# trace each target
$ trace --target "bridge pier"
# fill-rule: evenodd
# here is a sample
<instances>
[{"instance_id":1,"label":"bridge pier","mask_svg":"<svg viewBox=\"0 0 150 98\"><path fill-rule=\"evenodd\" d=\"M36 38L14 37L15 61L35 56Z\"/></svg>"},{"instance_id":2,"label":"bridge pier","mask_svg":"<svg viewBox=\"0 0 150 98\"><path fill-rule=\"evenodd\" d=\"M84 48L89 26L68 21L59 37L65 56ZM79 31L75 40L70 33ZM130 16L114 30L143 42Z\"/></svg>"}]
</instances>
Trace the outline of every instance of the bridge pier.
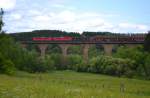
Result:
<instances>
[{"instance_id":1,"label":"bridge pier","mask_svg":"<svg viewBox=\"0 0 150 98\"><path fill-rule=\"evenodd\" d=\"M67 55L67 51L70 46L69 44L59 44L59 46L61 49L63 57L66 57Z\"/></svg>"},{"instance_id":2,"label":"bridge pier","mask_svg":"<svg viewBox=\"0 0 150 98\"><path fill-rule=\"evenodd\" d=\"M82 45L82 47L83 59L85 63L88 63L88 53L90 46L89 44L86 44Z\"/></svg>"},{"instance_id":3,"label":"bridge pier","mask_svg":"<svg viewBox=\"0 0 150 98\"><path fill-rule=\"evenodd\" d=\"M23 48L26 48L27 46L27 44L21 44L22 49Z\"/></svg>"},{"instance_id":4,"label":"bridge pier","mask_svg":"<svg viewBox=\"0 0 150 98\"><path fill-rule=\"evenodd\" d=\"M66 64L67 52L68 48L72 45L68 44L59 44L60 49L61 47L62 55L62 62L64 66Z\"/></svg>"},{"instance_id":5,"label":"bridge pier","mask_svg":"<svg viewBox=\"0 0 150 98\"><path fill-rule=\"evenodd\" d=\"M112 54L113 44L103 44L105 54L108 56L111 56Z\"/></svg>"},{"instance_id":6,"label":"bridge pier","mask_svg":"<svg viewBox=\"0 0 150 98\"><path fill-rule=\"evenodd\" d=\"M40 49L40 55L43 59L45 57L45 53L48 46L48 44L38 44L38 48Z\"/></svg>"}]
</instances>

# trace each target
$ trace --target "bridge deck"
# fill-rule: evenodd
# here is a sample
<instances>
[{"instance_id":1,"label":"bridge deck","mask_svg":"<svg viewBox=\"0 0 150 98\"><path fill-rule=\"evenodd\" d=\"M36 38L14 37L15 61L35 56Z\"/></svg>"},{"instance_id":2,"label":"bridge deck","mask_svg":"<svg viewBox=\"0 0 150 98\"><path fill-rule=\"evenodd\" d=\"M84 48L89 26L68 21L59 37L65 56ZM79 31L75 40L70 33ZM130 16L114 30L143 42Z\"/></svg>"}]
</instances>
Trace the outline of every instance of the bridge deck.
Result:
<instances>
[{"instance_id":1,"label":"bridge deck","mask_svg":"<svg viewBox=\"0 0 150 98\"><path fill-rule=\"evenodd\" d=\"M130 42L107 42L97 41L93 42L87 41L83 42L85 41L22 41L19 43L26 44L144 44L144 41L138 42L132 42L134 41Z\"/></svg>"}]
</instances>

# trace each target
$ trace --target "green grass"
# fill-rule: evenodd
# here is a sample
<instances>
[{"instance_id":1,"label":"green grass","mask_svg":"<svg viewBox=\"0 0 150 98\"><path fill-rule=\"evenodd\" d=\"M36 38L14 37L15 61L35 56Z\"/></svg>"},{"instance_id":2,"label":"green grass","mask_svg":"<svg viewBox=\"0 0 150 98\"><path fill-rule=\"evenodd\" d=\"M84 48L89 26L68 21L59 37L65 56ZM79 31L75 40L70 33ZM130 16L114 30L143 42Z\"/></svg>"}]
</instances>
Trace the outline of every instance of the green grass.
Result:
<instances>
[{"instance_id":1,"label":"green grass","mask_svg":"<svg viewBox=\"0 0 150 98\"><path fill-rule=\"evenodd\" d=\"M54 72L42 74L31 74L20 72L16 75L14 76L0 75L0 98L150 98L150 81L138 80L134 79L120 78L94 74L84 73L80 73L69 71L56 71ZM124 87L124 92L119 89L123 89Z\"/></svg>"}]
</instances>

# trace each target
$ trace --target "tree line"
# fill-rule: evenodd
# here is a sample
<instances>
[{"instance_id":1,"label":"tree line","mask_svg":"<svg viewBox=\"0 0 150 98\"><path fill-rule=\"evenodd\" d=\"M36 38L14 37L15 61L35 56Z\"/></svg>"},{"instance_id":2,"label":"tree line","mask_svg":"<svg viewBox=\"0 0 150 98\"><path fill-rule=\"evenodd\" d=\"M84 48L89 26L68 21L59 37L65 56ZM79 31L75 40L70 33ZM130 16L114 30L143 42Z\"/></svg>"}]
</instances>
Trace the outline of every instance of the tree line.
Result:
<instances>
[{"instance_id":1,"label":"tree line","mask_svg":"<svg viewBox=\"0 0 150 98\"><path fill-rule=\"evenodd\" d=\"M131 33L125 34L118 33L106 32L89 32L87 31L80 34L81 33L75 32L69 32L57 30L35 30L31 32L24 32L10 33L10 37L11 35L15 40L20 41L32 40L32 37L61 37L65 36L76 37L86 37L101 36L116 36L120 37L131 36L131 35L136 36L144 36L146 35L142 33L132 34L133 33L129 34Z\"/></svg>"}]
</instances>

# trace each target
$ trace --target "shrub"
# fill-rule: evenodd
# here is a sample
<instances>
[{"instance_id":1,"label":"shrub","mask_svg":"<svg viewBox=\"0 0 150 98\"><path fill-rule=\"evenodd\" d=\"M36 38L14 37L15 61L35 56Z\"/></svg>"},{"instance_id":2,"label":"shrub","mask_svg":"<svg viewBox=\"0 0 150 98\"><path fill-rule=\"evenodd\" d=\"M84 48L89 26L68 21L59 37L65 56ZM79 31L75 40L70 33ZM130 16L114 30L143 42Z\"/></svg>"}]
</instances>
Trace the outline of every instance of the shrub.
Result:
<instances>
[{"instance_id":1,"label":"shrub","mask_svg":"<svg viewBox=\"0 0 150 98\"><path fill-rule=\"evenodd\" d=\"M32 68L32 72L47 72L55 69L53 65L54 65L53 61L48 57L44 59L42 58L38 58L40 59L36 62L38 63L36 64L32 67L30 68Z\"/></svg>"},{"instance_id":2,"label":"shrub","mask_svg":"<svg viewBox=\"0 0 150 98\"><path fill-rule=\"evenodd\" d=\"M46 72L54 69L54 61L48 56L47 55L44 59L39 57L37 53L34 51L29 51L31 52L27 51L23 54L24 58L20 66L19 65L19 69L24 71L31 72Z\"/></svg>"},{"instance_id":3,"label":"shrub","mask_svg":"<svg viewBox=\"0 0 150 98\"><path fill-rule=\"evenodd\" d=\"M119 47L117 53L113 56L120 58L126 59L130 59L130 60L134 61L134 66L130 66L130 69L134 70L134 72L127 72L126 74L128 75L130 73L131 75L131 73L137 76L137 77L141 76L139 77L143 77L147 78L150 77L150 70L149 72L150 66L150 56L149 58L150 53L144 51L144 47L140 46L136 46L138 47L131 48L123 47Z\"/></svg>"},{"instance_id":4,"label":"shrub","mask_svg":"<svg viewBox=\"0 0 150 98\"><path fill-rule=\"evenodd\" d=\"M55 63L51 57L52 56L47 55L44 60L44 62L43 60L45 67L46 65L46 71L50 71L56 69L55 65L54 67Z\"/></svg>"},{"instance_id":5,"label":"shrub","mask_svg":"<svg viewBox=\"0 0 150 98\"><path fill-rule=\"evenodd\" d=\"M110 57L104 56L99 56L101 57L96 57L92 59L91 58L89 70L90 72L99 73L111 75L117 76L121 77L119 76L128 76L132 77L133 74L130 74L134 72L135 71L131 68L134 66L134 61L128 60L130 59L123 59Z\"/></svg>"},{"instance_id":6,"label":"shrub","mask_svg":"<svg viewBox=\"0 0 150 98\"><path fill-rule=\"evenodd\" d=\"M147 54L144 61L144 67L147 80L148 79L150 79L150 53L147 53Z\"/></svg>"},{"instance_id":7,"label":"shrub","mask_svg":"<svg viewBox=\"0 0 150 98\"><path fill-rule=\"evenodd\" d=\"M39 61L37 59L38 55L34 52L33 51L29 52L25 50L22 54L22 61L21 61L19 66L17 66L18 69L29 72L33 72L34 67L38 65L37 61Z\"/></svg>"},{"instance_id":8,"label":"shrub","mask_svg":"<svg viewBox=\"0 0 150 98\"><path fill-rule=\"evenodd\" d=\"M75 69L76 71L77 67L76 69L77 65L80 65L83 61L82 57L80 55L76 55L70 54L72 55L68 55L67 58L67 69L71 69L74 70Z\"/></svg>"},{"instance_id":9,"label":"shrub","mask_svg":"<svg viewBox=\"0 0 150 98\"><path fill-rule=\"evenodd\" d=\"M14 65L12 61L10 60L4 59L2 55L0 53L0 73L2 73L10 75L14 74L16 70Z\"/></svg>"},{"instance_id":10,"label":"shrub","mask_svg":"<svg viewBox=\"0 0 150 98\"><path fill-rule=\"evenodd\" d=\"M144 44L144 50L150 53L150 31L148 31L148 33L145 39Z\"/></svg>"},{"instance_id":11,"label":"shrub","mask_svg":"<svg viewBox=\"0 0 150 98\"><path fill-rule=\"evenodd\" d=\"M57 69L63 69L62 63L61 59L62 55L58 53L54 53L56 54L51 54L50 56L54 63L54 65L56 68Z\"/></svg>"},{"instance_id":12,"label":"shrub","mask_svg":"<svg viewBox=\"0 0 150 98\"><path fill-rule=\"evenodd\" d=\"M85 62L80 62L82 63L79 63L75 65L73 70L80 72L88 72L89 65L84 63Z\"/></svg>"}]
</instances>

